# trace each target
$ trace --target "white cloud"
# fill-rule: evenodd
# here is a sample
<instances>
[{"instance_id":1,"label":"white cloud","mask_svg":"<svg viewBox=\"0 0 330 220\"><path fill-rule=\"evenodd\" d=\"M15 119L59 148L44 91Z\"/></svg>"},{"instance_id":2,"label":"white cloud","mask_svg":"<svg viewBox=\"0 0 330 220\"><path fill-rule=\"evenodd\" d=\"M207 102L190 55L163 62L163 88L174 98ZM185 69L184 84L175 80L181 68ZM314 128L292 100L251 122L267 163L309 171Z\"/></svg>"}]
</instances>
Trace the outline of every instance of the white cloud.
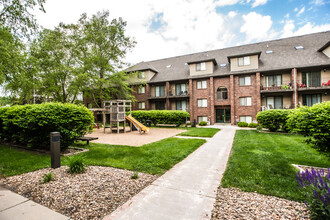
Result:
<instances>
[{"instance_id":1,"label":"white cloud","mask_svg":"<svg viewBox=\"0 0 330 220\"><path fill-rule=\"evenodd\" d=\"M298 8L296 8L295 7L294 12L297 12L298 10Z\"/></svg>"},{"instance_id":2,"label":"white cloud","mask_svg":"<svg viewBox=\"0 0 330 220\"><path fill-rule=\"evenodd\" d=\"M307 22L304 26L300 27L297 31L293 32L293 36L303 35L313 33L319 32L326 31L330 30L330 24L316 25L311 24L313 23Z\"/></svg>"},{"instance_id":3,"label":"white cloud","mask_svg":"<svg viewBox=\"0 0 330 220\"><path fill-rule=\"evenodd\" d=\"M293 32L295 27L294 22L293 20L287 20L285 23L284 27L283 28L281 37L289 37L294 35L294 33Z\"/></svg>"},{"instance_id":4,"label":"white cloud","mask_svg":"<svg viewBox=\"0 0 330 220\"><path fill-rule=\"evenodd\" d=\"M324 5L325 4L324 0L313 0L309 2L311 3L310 4L318 6Z\"/></svg>"},{"instance_id":5,"label":"white cloud","mask_svg":"<svg viewBox=\"0 0 330 220\"><path fill-rule=\"evenodd\" d=\"M246 37L246 43L251 42L255 40L261 40L270 39L274 37L274 33L271 29L272 23L271 17L269 16L262 16L262 15L255 12L250 12L249 14L245 15L243 15L244 24L240 27L240 32L245 33Z\"/></svg>"},{"instance_id":6,"label":"white cloud","mask_svg":"<svg viewBox=\"0 0 330 220\"><path fill-rule=\"evenodd\" d=\"M298 18L303 12L304 14L305 8L305 7L302 7L296 15Z\"/></svg>"},{"instance_id":7,"label":"white cloud","mask_svg":"<svg viewBox=\"0 0 330 220\"><path fill-rule=\"evenodd\" d=\"M266 4L267 2L267 0L254 0L253 5L252 3L252 8L262 5Z\"/></svg>"},{"instance_id":8,"label":"white cloud","mask_svg":"<svg viewBox=\"0 0 330 220\"><path fill-rule=\"evenodd\" d=\"M215 2L216 6L220 6L221 8L221 6L234 5L238 3L240 1L238 0L219 0Z\"/></svg>"},{"instance_id":9,"label":"white cloud","mask_svg":"<svg viewBox=\"0 0 330 220\"><path fill-rule=\"evenodd\" d=\"M289 13L288 13L284 16L287 20L290 16Z\"/></svg>"},{"instance_id":10,"label":"white cloud","mask_svg":"<svg viewBox=\"0 0 330 220\"><path fill-rule=\"evenodd\" d=\"M233 18L238 14L234 11L230 11L228 14L228 17Z\"/></svg>"}]
</instances>

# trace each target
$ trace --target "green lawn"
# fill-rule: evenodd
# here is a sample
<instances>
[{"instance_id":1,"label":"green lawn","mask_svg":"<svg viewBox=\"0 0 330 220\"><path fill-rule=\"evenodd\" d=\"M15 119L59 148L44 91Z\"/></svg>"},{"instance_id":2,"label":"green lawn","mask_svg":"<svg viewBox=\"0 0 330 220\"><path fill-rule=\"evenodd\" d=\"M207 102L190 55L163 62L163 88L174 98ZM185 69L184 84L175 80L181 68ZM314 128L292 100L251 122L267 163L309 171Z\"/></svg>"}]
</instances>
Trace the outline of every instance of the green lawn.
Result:
<instances>
[{"instance_id":1,"label":"green lawn","mask_svg":"<svg viewBox=\"0 0 330 220\"><path fill-rule=\"evenodd\" d=\"M308 165L322 167L330 167L330 162L328 158L322 155L303 142L303 136L284 134L260 133L256 131L242 130L237 130L235 137L232 152L225 172L222 181L222 187L236 187L246 191L253 192L255 191L262 194L271 195L298 201L303 201L303 197L297 189L297 185L295 177L297 171L289 164L295 164Z\"/></svg>"},{"instance_id":2,"label":"green lawn","mask_svg":"<svg viewBox=\"0 0 330 220\"><path fill-rule=\"evenodd\" d=\"M36 170L47 167L50 167L50 156L46 155L23 150L1 145L0 146L0 176L10 176L24 173Z\"/></svg>"},{"instance_id":3,"label":"green lawn","mask_svg":"<svg viewBox=\"0 0 330 220\"><path fill-rule=\"evenodd\" d=\"M189 130L177 135L184 136L203 137L212 137L221 129L213 128L202 128L191 127L187 128L181 128L187 130Z\"/></svg>"},{"instance_id":4,"label":"green lawn","mask_svg":"<svg viewBox=\"0 0 330 220\"><path fill-rule=\"evenodd\" d=\"M89 148L89 152L79 154L84 157L87 165L93 165L108 166L131 170L135 169L135 170L152 174L162 174L168 170L177 163L181 161L205 142L205 140L197 139L190 139L168 138L160 141L138 147L121 146L91 143L87 148ZM50 166L50 156L38 154L32 152L19 150L4 146L0 146L0 175L5 176L15 175L43 168ZM68 164L68 160L67 157L62 157L60 162L64 165Z\"/></svg>"}]
</instances>

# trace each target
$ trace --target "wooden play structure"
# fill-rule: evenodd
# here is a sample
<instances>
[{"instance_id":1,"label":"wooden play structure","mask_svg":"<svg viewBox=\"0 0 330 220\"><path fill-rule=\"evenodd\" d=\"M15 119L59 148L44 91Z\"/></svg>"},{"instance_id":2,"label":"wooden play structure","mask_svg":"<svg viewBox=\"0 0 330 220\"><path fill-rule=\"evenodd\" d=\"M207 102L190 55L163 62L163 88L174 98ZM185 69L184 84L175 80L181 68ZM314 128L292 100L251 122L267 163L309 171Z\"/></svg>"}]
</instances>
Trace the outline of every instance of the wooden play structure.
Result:
<instances>
[{"instance_id":1,"label":"wooden play structure","mask_svg":"<svg viewBox=\"0 0 330 220\"><path fill-rule=\"evenodd\" d=\"M132 102L133 101L127 100L112 100L108 101L104 101L103 104L104 104L104 108L94 109L89 109L95 113L102 113L102 116L104 132L105 133L107 128L110 128L110 133L112 133L114 128L116 128L117 133L120 133L120 130L123 130L124 133L126 133L126 120L128 120L130 124L130 131L132 131L132 127L134 126L140 133L140 134L147 133L149 132L149 128L145 126L141 123L139 122L131 116ZM120 122L124 125L120 128ZM127 117L126 112L130 112L128 116Z\"/></svg>"}]
</instances>

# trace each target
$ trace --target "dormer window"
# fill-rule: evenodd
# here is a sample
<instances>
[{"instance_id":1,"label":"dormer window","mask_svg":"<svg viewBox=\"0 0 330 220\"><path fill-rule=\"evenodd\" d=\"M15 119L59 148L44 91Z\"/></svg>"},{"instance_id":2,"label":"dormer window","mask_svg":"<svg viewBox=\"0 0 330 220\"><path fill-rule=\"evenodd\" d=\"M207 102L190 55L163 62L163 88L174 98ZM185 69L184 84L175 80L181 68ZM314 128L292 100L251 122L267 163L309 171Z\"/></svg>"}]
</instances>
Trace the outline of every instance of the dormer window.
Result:
<instances>
[{"instance_id":1,"label":"dormer window","mask_svg":"<svg viewBox=\"0 0 330 220\"><path fill-rule=\"evenodd\" d=\"M139 80L140 79L144 79L145 77L145 72L139 72L138 75Z\"/></svg>"},{"instance_id":2,"label":"dormer window","mask_svg":"<svg viewBox=\"0 0 330 220\"><path fill-rule=\"evenodd\" d=\"M238 60L238 66L246 66L250 65L250 56L246 56L244 57L239 57Z\"/></svg>"},{"instance_id":3,"label":"dormer window","mask_svg":"<svg viewBox=\"0 0 330 220\"><path fill-rule=\"evenodd\" d=\"M202 63L197 63L196 66L196 71L205 71L206 69L206 63L204 62L200 62Z\"/></svg>"}]
</instances>

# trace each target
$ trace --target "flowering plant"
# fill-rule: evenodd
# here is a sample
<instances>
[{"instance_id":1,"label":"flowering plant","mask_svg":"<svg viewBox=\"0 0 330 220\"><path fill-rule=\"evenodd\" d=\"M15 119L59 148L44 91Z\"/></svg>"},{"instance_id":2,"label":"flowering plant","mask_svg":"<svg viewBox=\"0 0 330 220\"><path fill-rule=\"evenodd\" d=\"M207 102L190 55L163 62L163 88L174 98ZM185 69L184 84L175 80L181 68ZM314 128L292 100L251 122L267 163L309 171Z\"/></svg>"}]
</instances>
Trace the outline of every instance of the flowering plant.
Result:
<instances>
[{"instance_id":1,"label":"flowering plant","mask_svg":"<svg viewBox=\"0 0 330 220\"><path fill-rule=\"evenodd\" d=\"M303 172L298 172L296 176L298 184L302 191L306 197L305 203L310 212L311 219L330 219L330 168L328 168L326 175L324 169L316 170L312 169L311 171L307 170Z\"/></svg>"}]
</instances>

